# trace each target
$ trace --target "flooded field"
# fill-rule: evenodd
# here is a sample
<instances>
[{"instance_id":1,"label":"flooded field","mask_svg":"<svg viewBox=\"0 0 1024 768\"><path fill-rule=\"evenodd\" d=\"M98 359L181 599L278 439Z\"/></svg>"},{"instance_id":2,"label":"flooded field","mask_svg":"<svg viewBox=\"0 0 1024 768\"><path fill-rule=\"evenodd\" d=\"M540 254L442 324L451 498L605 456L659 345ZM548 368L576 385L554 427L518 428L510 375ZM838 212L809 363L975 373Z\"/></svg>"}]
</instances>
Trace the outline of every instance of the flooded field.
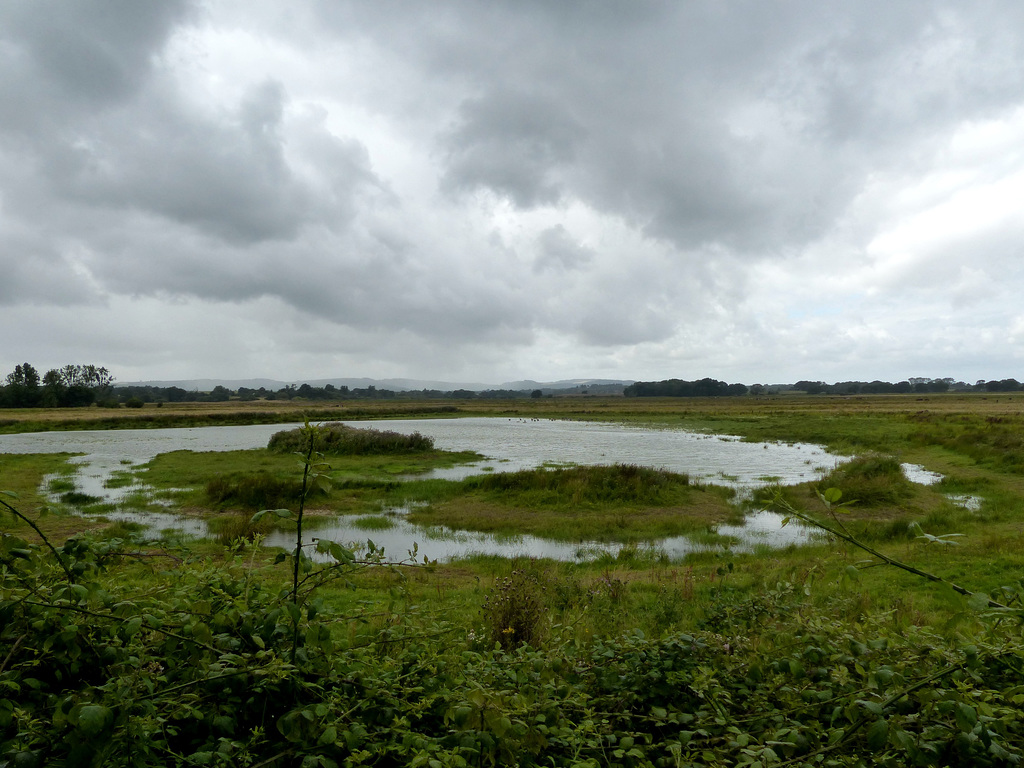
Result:
<instances>
[{"instance_id":1,"label":"flooded field","mask_svg":"<svg viewBox=\"0 0 1024 768\"><path fill-rule=\"evenodd\" d=\"M429 472L427 477L455 480L483 472L512 471L550 465L636 464L688 474L693 480L732 487L744 492L767 483L793 484L812 480L845 459L814 445L741 441L737 437L599 423L539 419L465 418L349 422L350 426L419 433L433 438L438 448L451 451L473 450L487 457L484 461ZM72 479L77 492L116 506L105 518L145 523L151 534L170 529L198 537L206 533L203 521L167 513L140 512L123 503L129 495L145 494L144 472L134 473L130 470L169 450L226 451L264 447L272 434L294 425L269 425L133 430L32 433L0 436L0 453L74 453L77 472ZM403 557L415 541L421 554L442 561L476 552L507 556L525 555L569 560L593 557L602 552L616 553L620 545L587 541L584 534L577 543L556 542L529 536L500 536L414 525L405 520L401 509L390 509L369 518L342 515L310 535L347 542L372 540L394 557ZM760 544L778 546L805 541L810 534L797 526L781 527L779 516L764 511L748 516L744 525L720 526L710 542L680 536L649 543L669 557L680 557L691 551L724 545L747 550ZM281 532L267 540L272 545L291 546L288 536Z\"/></svg>"}]
</instances>

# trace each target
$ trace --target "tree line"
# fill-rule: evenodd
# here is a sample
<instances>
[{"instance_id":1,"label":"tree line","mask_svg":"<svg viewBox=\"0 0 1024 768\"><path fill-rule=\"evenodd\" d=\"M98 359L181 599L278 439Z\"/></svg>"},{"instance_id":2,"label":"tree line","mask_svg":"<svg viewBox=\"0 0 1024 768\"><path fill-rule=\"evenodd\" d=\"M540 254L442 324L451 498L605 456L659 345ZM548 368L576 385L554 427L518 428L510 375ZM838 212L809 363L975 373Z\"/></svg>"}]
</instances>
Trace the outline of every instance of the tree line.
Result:
<instances>
[{"instance_id":1,"label":"tree line","mask_svg":"<svg viewBox=\"0 0 1024 768\"><path fill-rule=\"evenodd\" d=\"M480 391L462 389L448 390L424 389L419 390L399 391L378 388L372 385L364 388L353 388L328 384L318 387L306 383L299 385L290 384L275 390L262 387L257 389L244 387L234 390L218 384L210 392L190 391L176 386L166 387L142 385L118 386L115 391L121 401L131 404L170 402L223 402L234 400L245 402L259 400L292 400L297 399L314 401L363 400L481 399L509 399L541 396L538 391L500 389Z\"/></svg>"},{"instance_id":2,"label":"tree line","mask_svg":"<svg viewBox=\"0 0 1024 768\"><path fill-rule=\"evenodd\" d=\"M99 403L104 404L112 398L113 377L106 368L93 365L68 364L60 368L51 369L41 376L35 367L28 363L17 364L4 380L4 385L0 387L0 407L19 408L46 407L79 407Z\"/></svg>"},{"instance_id":3,"label":"tree line","mask_svg":"<svg viewBox=\"0 0 1024 768\"><path fill-rule=\"evenodd\" d=\"M739 383L731 384L711 378L705 378L694 381L672 379L653 382L637 382L625 388L625 397L720 397L748 395L777 394L787 391L803 392L810 395L825 394L833 395L936 393L952 391L1011 392L1024 390L1024 386L1014 378L988 381L980 380L972 384L948 378L913 378L894 383L876 380L868 382L862 381L846 381L829 384L823 381L800 380L794 384L768 386L760 384L748 386Z\"/></svg>"},{"instance_id":4,"label":"tree line","mask_svg":"<svg viewBox=\"0 0 1024 768\"><path fill-rule=\"evenodd\" d=\"M656 382L637 382L625 388L624 393L625 397L715 397L740 396L748 394L749 388L742 384L731 384L711 378L705 378L694 381L688 381L677 379L673 379Z\"/></svg>"},{"instance_id":5,"label":"tree line","mask_svg":"<svg viewBox=\"0 0 1024 768\"><path fill-rule=\"evenodd\" d=\"M1024 390L1024 385L1012 378L1000 380L978 380L974 385L949 378L931 379L914 378L894 383L881 381L864 382L860 381L847 381L828 384L822 381L797 381L791 389L809 394L896 394L919 393L938 393L951 391L1000 392L1011 392Z\"/></svg>"}]
</instances>

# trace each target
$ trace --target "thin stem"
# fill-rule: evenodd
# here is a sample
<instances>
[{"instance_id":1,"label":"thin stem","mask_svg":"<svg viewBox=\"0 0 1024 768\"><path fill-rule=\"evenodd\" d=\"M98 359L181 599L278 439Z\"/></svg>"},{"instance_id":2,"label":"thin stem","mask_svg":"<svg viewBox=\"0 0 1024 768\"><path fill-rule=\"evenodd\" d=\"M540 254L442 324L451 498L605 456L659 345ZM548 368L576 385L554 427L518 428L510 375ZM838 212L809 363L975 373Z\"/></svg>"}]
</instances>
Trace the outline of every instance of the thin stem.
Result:
<instances>
[{"instance_id":1,"label":"thin stem","mask_svg":"<svg viewBox=\"0 0 1024 768\"><path fill-rule=\"evenodd\" d=\"M305 458L301 491L297 516L296 546L293 561L293 577L292 602L295 608L293 616L293 641L291 653L291 661L294 665L298 647L300 626L298 613L299 609L299 600L300 570L302 554L302 527L305 501L307 495L309 478L316 441L317 432L315 428L307 422L304 429L308 440L308 445Z\"/></svg>"},{"instance_id":2,"label":"thin stem","mask_svg":"<svg viewBox=\"0 0 1024 768\"><path fill-rule=\"evenodd\" d=\"M0 503L11 512L19 519L26 523L33 529L43 542L50 550L65 573L69 583L74 583L74 577L58 552L43 532L33 521L10 504L2 499L0 499Z\"/></svg>"},{"instance_id":3,"label":"thin stem","mask_svg":"<svg viewBox=\"0 0 1024 768\"><path fill-rule=\"evenodd\" d=\"M943 578L892 558L868 546L852 536L834 528L798 510L790 503L784 499L778 497L775 503L787 513L807 523L822 529L831 534L861 549L888 564L924 578L931 581L945 584L958 593L971 598L975 593ZM1005 605L988 597L988 607L992 608L1009 609Z\"/></svg>"}]
</instances>

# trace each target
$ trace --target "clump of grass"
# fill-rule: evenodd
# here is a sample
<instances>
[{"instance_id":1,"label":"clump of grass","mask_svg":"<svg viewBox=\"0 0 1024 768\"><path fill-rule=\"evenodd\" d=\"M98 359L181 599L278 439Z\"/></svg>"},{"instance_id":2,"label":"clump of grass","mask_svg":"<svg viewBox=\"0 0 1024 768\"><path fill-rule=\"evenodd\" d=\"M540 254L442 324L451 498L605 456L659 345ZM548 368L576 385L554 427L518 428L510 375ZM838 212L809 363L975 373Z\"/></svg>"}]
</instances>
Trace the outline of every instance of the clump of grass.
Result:
<instances>
[{"instance_id":1,"label":"clump of grass","mask_svg":"<svg viewBox=\"0 0 1024 768\"><path fill-rule=\"evenodd\" d=\"M670 494L690 485L688 475L634 465L617 464L605 466L582 466L554 469L538 469L471 477L464 482L467 489L503 493L536 493L554 503L591 504L622 502L646 504L670 503Z\"/></svg>"},{"instance_id":2,"label":"clump of grass","mask_svg":"<svg viewBox=\"0 0 1024 768\"><path fill-rule=\"evenodd\" d=\"M302 491L301 481L294 479L282 479L264 470L250 473L232 473L215 477L206 484L206 495L211 504L218 508L238 508L255 511L263 509L286 507L298 498ZM323 493L318 489L310 489L310 494Z\"/></svg>"},{"instance_id":3,"label":"clump of grass","mask_svg":"<svg viewBox=\"0 0 1024 768\"><path fill-rule=\"evenodd\" d=\"M372 515L355 518L351 522L351 526L357 529L373 531L386 530L393 528L395 525L394 521L388 517L383 515Z\"/></svg>"},{"instance_id":4,"label":"clump of grass","mask_svg":"<svg viewBox=\"0 0 1024 768\"><path fill-rule=\"evenodd\" d=\"M104 488L113 489L117 489L131 486L135 481L135 477L133 473L129 471L119 470L112 473L104 482Z\"/></svg>"},{"instance_id":5,"label":"clump of grass","mask_svg":"<svg viewBox=\"0 0 1024 768\"><path fill-rule=\"evenodd\" d=\"M119 520L111 523L97 532L97 537L103 539L125 539L132 540L136 538L145 530L145 526L139 522Z\"/></svg>"},{"instance_id":6,"label":"clump of grass","mask_svg":"<svg viewBox=\"0 0 1024 768\"><path fill-rule=\"evenodd\" d=\"M375 455L428 452L434 449L433 439L422 435L418 432L408 435L392 431L356 428L337 423L331 423L320 428L315 449L326 455ZM271 438L268 444L268 450L275 452L291 452L303 450L306 444L300 428L276 433Z\"/></svg>"},{"instance_id":7,"label":"clump of grass","mask_svg":"<svg viewBox=\"0 0 1024 768\"><path fill-rule=\"evenodd\" d=\"M47 484L47 488L50 493L56 494L66 493L75 490L75 484L73 478L65 476L52 478Z\"/></svg>"},{"instance_id":8,"label":"clump of grass","mask_svg":"<svg viewBox=\"0 0 1024 768\"><path fill-rule=\"evenodd\" d=\"M246 512L241 512L230 515L213 518L208 521L208 528L216 541L225 546L232 546L244 542L252 542L256 537L268 534L273 528L273 521L269 517L265 517L255 523L252 522L252 516Z\"/></svg>"},{"instance_id":9,"label":"clump of grass","mask_svg":"<svg viewBox=\"0 0 1024 768\"><path fill-rule=\"evenodd\" d=\"M62 503L74 506L81 506L98 503L103 500L99 497L93 496L76 490L72 490L62 494L59 499Z\"/></svg>"},{"instance_id":10,"label":"clump of grass","mask_svg":"<svg viewBox=\"0 0 1024 768\"><path fill-rule=\"evenodd\" d=\"M859 507L873 507L896 504L912 495L912 486L903 473L899 460L892 455L876 454L868 454L853 459L837 467L822 479L821 488L838 488L842 493L842 499L856 502Z\"/></svg>"}]
</instances>

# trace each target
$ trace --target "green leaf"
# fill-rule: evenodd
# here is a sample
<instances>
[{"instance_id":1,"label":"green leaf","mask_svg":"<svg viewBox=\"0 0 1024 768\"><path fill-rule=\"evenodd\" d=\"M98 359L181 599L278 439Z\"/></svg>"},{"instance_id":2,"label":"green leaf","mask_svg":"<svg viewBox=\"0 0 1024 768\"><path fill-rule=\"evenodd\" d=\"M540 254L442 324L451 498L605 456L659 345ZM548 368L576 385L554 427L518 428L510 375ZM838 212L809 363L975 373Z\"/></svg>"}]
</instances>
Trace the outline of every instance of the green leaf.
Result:
<instances>
[{"instance_id":1,"label":"green leaf","mask_svg":"<svg viewBox=\"0 0 1024 768\"><path fill-rule=\"evenodd\" d=\"M867 744L869 748L875 751L879 751L884 748L888 740L888 722L882 718L873 723L867 732Z\"/></svg>"},{"instance_id":2,"label":"green leaf","mask_svg":"<svg viewBox=\"0 0 1024 768\"><path fill-rule=\"evenodd\" d=\"M970 608L974 611L983 611L988 608L990 600L989 595L983 592L975 592L970 597L968 603Z\"/></svg>"},{"instance_id":3,"label":"green leaf","mask_svg":"<svg viewBox=\"0 0 1024 768\"><path fill-rule=\"evenodd\" d=\"M0 494L16 500L20 498L17 493L9 490L0 490Z\"/></svg>"},{"instance_id":4,"label":"green leaf","mask_svg":"<svg viewBox=\"0 0 1024 768\"><path fill-rule=\"evenodd\" d=\"M329 543L328 551L334 559L340 563L350 563L355 561L355 554L350 550L331 540Z\"/></svg>"},{"instance_id":5,"label":"green leaf","mask_svg":"<svg viewBox=\"0 0 1024 768\"><path fill-rule=\"evenodd\" d=\"M883 713L883 707L878 703L873 701L861 700L857 700L856 704L860 705L870 713L877 716L881 716Z\"/></svg>"},{"instance_id":6,"label":"green leaf","mask_svg":"<svg viewBox=\"0 0 1024 768\"><path fill-rule=\"evenodd\" d=\"M968 704L963 702L956 702L955 718L957 725L963 732L971 732L977 723L978 718L976 710Z\"/></svg>"},{"instance_id":7,"label":"green leaf","mask_svg":"<svg viewBox=\"0 0 1024 768\"><path fill-rule=\"evenodd\" d=\"M842 491L837 488L833 487L824 491L821 496L824 501L829 504L835 504L842 498Z\"/></svg>"},{"instance_id":8,"label":"green leaf","mask_svg":"<svg viewBox=\"0 0 1024 768\"><path fill-rule=\"evenodd\" d=\"M131 637L138 633L140 631L143 621L142 617L136 617L127 622L125 629L126 636Z\"/></svg>"},{"instance_id":9,"label":"green leaf","mask_svg":"<svg viewBox=\"0 0 1024 768\"><path fill-rule=\"evenodd\" d=\"M83 706L79 712L77 720L79 729L88 736L94 736L104 729L107 724L112 718L112 712L109 708L99 705L92 704Z\"/></svg>"}]
</instances>

